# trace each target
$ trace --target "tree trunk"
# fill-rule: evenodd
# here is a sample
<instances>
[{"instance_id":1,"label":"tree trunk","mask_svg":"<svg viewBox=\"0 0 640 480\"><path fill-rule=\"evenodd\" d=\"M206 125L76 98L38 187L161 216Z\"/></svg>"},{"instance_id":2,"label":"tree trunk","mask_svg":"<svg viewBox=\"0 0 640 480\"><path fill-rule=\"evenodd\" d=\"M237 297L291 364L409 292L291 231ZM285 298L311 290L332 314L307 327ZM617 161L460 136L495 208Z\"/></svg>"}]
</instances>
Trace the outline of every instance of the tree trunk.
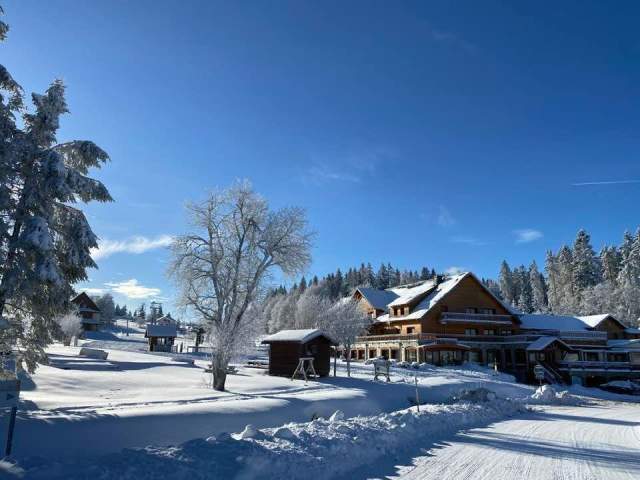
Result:
<instances>
[{"instance_id":1,"label":"tree trunk","mask_svg":"<svg viewBox=\"0 0 640 480\"><path fill-rule=\"evenodd\" d=\"M346 354L347 366L347 376L350 377L350 369L351 353L351 349L350 346L347 350Z\"/></svg>"},{"instance_id":2,"label":"tree trunk","mask_svg":"<svg viewBox=\"0 0 640 480\"><path fill-rule=\"evenodd\" d=\"M214 381L213 386L214 390L219 391L225 391L225 385L227 373L226 372L226 368L213 368L214 374Z\"/></svg>"}]
</instances>

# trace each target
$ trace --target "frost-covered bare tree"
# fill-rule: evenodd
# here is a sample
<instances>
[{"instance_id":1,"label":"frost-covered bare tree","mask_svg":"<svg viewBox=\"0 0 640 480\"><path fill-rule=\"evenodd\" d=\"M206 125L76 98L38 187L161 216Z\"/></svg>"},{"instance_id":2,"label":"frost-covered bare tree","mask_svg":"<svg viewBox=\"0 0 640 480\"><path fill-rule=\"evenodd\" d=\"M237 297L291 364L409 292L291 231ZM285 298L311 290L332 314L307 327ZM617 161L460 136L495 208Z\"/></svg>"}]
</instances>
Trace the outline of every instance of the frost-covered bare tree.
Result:
<instances>
[{"instance_id":1,"label":"frost-covered bare tree","mask_svg":"<svg viewBox=\"0 0 640 480\"><path fill-rule=\"evenodd\" d=\"M300 273L309 265L312 234L308 228L305 212L299 208L285 208L275 211L270 209L266 200L257 194L246 180L227 189L213 193L203 202L189 205L188 210L192 229L190 233L176 238L172 245L172 258L169 273L179 289L179 304L193 313L207 326L212 345L212 369L214 389L224 391L227 367L233 356L247 339L247 333L261 315L249 315L247 309L261 297L265 280L276 269L289 276Z\"/></svg>"},{"instance_id":2,"label":"frost-covered bare tree","mask_svg":"<svg viewBox=\"0 0 640 480\"><path fill-rule=\"evenodd\" d=\"M70 312L56 318L56 322L58 325L64 337L64 343L68 345L75 336L75 340L81 334L82 330L82 321L79 315L75 312Z\"/></svg>"},{"instance_id":3,"label":"frost-covered bare tree","mask_svg":"<svg viewBox=\"0 0 640 480\"><path fill-rule=\"evenodd\" d=\"M43 349L51 340L55 327L54 318L68 310L73 284L87 278L86 269L96 266L90 255L90 249L97 247L97 240L81 210L76 206L79 202L110 201L111 197L102 183L87 176L89 169L100 166L108 160L108 155L91 141L75 141L57 144L56 137L60 118L67 110L62 81L55 80L44 94L31 94L34 110L30 112L23 107L23 91L5 68L0 65L0 323L5 326L0 332L0 343L9 345L16 354L18 364L24 363L31 372L37 363L47 361ZM0 40L4 40L8 27L0 21Z\"/></svg>"},{"instance_id":4,"label":"frost-covered bare tree","mask_svg":"<svg viewBox=\"0 0 640 480\"><path fill-rule=\"evenodd\" d=\"M370 326L372 319L362 308L358 301L352 298L345 298L334 303L325 315L325 322L321 328L330 334L341 346L344 350L347 363L347 375L350 376L351 348L355 343L356 337L365 333L368 326Z\"/></svg>"},{"instance_id":5,"label":"frost-covered bare tree","mask_svg":"<svg viewBox=\"0 0 640 480\"><path fill-rule=\"evenodd\" d=\"M331 301L327 298L319 295L317 287L307 289L299 297L297 301L295 315L295 328L303 329L316 328L325 328L324 323L326 319L325 313L331 308Z\"/></svg>"}]
</instances>

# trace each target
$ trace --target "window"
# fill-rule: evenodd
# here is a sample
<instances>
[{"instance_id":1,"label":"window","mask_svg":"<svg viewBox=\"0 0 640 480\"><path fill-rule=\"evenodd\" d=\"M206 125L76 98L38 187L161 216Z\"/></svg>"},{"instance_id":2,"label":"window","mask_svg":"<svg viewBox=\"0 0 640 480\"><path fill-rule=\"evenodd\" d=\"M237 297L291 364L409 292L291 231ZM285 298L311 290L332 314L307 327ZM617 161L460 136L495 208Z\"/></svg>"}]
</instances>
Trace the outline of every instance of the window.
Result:
<instances>
[{"instance_id":1,"label":"window","mask_svg":"<svg viewBox=\"0 0 640 480\"><path fill-rule=\"evenodd\" d=\"M477 329L473 328L469 328L465 329L465 335L470 336L474 336L478 334Z\"/></svg>"},{"instance_id":2,"label":"window","mask_svg":"<svg viewBox=\"0 0 640 480\"><path fill-rule=\"evenodd\" d=\"M469 307L465 308L465 313L471 314L475 314L476 312L476 308L472 307Z\"/></svg>"},{"instance_id":3,"label":"window","mask_svg":"<svg viewBox=\"0 0 640 480\"><path fill-rule=\"evenodd\" d=\"M496 333L495 329L485 329L484 331L484 335L496 335Z\"/></svg>"},{"instance_id":4,"label":"window","mask_svg":"<svg viewBox=\"0 0 640 480\"><path fill-rule=\"evenodd\" d=\"M503 329L501 332L502 335L512 335L512 330L508 329Z\"/></svg>"},{"instance_id":5,"label":"window","mask_svg":"<svg viewBox=\"0 0 640 480\"><path fill-rule=\"evenodd\" d=\"M489 308L479 308L477 313L489 315L494 314L495 314L495 309Z\"/></svg>"},{"instance_id":6,"label":"window","mask_svg":"<svg viewBox=\"0 0 640 480\"><path fill-rule=\"evenodd\" d=\"M415 327L407 327L406 329L406 333L409 334L410 334L414 333L415 329Z\"/></svg>"},{"instance_id":7,"label":"window","mask_svg":"<svg viewBox=\"0 0 640 480\"><path fill-rule=\"evenodd\" d=\"M598 352L584 352L583 355L585 361L590 361L595 362L599 361L599 356Z\"/></svg>"}]
</instances>

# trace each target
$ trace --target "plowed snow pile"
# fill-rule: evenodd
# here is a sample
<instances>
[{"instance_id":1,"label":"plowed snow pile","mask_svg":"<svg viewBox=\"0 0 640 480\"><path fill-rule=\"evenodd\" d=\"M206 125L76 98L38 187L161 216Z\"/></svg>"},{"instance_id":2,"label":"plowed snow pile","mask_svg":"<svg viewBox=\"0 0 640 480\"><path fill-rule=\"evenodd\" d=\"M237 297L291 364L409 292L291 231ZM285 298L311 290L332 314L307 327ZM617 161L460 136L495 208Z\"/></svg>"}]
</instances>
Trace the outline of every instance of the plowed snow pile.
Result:
<instances>
[{"instance_id":1,"label":"plowed snow pile","mask_svg":"<svg viewBox=\"0 0 640 480\"><path fill-rule=\"evenodd\" d=\"M545 384L538 388L531 396L531 400L529 403L545 404L550 405L577 405L582 403L578 398L572 395L567 391L563 391L557 392L553 386Z\"/></svg>"},{"instance_id":2,"label":"plowed snow pile","mask_svg":"<svg viewBox=\"0 0 640 480\"><path fill-rule=\"evenodd\" d=\"M418 413L415 408L384 414L343 419L341 412L337 412L328 419L319 419L306 423L293 423L280 427L259 430L250 425L236 434L219 434L215 437L193 440L174 447L148 447L141 449L127 449L118 454L66 463L45 462L23 465L29 478L66 479L158 479L244 478L248 479L279 478L299 479L313 478L320 479L333 478L386 456L393 456L408 448L415 449L422 440L426 443L464 429L482 426L526 410L522 402L492 398L485 401L465 401L450 405L422 405Z\"/></svg>"}]
</instances>

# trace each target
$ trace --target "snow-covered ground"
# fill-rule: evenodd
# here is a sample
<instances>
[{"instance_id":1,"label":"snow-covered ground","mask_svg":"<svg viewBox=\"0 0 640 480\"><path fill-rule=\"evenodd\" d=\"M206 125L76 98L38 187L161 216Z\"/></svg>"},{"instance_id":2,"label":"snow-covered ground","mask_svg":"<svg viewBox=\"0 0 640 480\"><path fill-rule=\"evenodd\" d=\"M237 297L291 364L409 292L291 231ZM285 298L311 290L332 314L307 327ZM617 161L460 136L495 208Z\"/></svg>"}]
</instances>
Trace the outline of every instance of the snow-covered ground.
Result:
<instances>
[{"instance_id":1,"label":"snow-covered ground","mask_svg":"<svg viewBox=\"0 0 640 480\"><path fill-rule=\"evenodd\" d=\"M620 402L638 398L583 388L573 388L571 393L601 398L577 399L572 395L559 396L550 391L535 393L532 387L515 383L512 376L469 365L451 368L393 369L391 383L373 381L372 365L352 364L352 377L347 379L345 365L338 362L338 376L308 382L268 376L265 371L239 365L237 375L229 375L226 393L212 391L209 376L203 369L208 361L196 358L194 364L171 358L180 356L146 354L140 332L123 339L115 331L85 340L89 345L105 347L110 354L106 361L78 357L79 348L55 345L49 349L51 365L43 366L23 385L13 453L28 478L304 478L331 478L347 474L353 479L399 475L414 478L511 478L514 474L526 478L633 478L639 467L626 465L640 458L640 405ZM407 407L415 402L414 376L418 376L421 413ZM462 392L476 389L471 396ZM526 411L525 404L537 411Z\"/></svg>"},{"instance_id":2,"label":"snow-covered ground","mask_svg":"<svg viewBox=\"0 0 640 480\"><path fill-rule=\"evenodd\" d=\"M379 471L379 475L391 475L395 470L400 478L414 480L471 478L476 479L574 479L579 480L640 479L640 405L604 402L587 407L549 407L486 427L462 432L432 448L424 455L416 457L411 466L396 468L388 465L385 471Z\"/></svg>"},{"instance_id":3,"label":"snow-covered ground","mask_svg":"<svg viewBox=\"0 0 640 480\"><path fill-rule=\"evenodd\" d=\"M38 455L46 457L75 456L79 454L101 454L115 452L125 447L176 444L193 438L242 429L248 422L260 427L272 427L293 421L298 422L308 421L315 415L327 416L339 408L348 416L377 414L407 408L414 397L413 372L399 369L394 371L391 383L373 382L372 366L358 365L353 368L352 378L347 378L344 364L339 364L338 376L309 382L270 376L263 370L239 366L237 375L229 375L225 394L210 389L210 374L205 373L206 360L196 360L194 365L174 360L168 356L152 355L135 351L110 349L107 361L78 357L79 348L56 345L49 349L51 365L41 367L23 387L21 408L16 426L14 454L17 458ZM419 372L419 401L432 403L445 401L461 389L483 385L505 396L525 396L531 393L531 387L512 383L509 375L495 376L489 371L434 369ZM54 437L64 441L51 442Z\"/></svg>"}]
</instances>

